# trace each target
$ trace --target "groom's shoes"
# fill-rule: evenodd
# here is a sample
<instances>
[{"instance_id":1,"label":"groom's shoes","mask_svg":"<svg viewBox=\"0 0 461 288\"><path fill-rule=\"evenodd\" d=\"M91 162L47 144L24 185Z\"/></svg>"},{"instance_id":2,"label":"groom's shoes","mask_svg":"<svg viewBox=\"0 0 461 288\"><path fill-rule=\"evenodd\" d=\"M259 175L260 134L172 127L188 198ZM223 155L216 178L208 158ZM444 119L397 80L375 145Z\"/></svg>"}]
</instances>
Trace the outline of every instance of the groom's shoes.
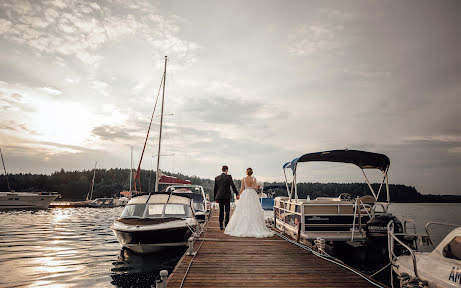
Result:
<instances>
[{"instance_id":1,"label":"groom's shoes","mask_svg":"<svg viewBox=\"0 0 461 288\"><path fill-rule=\"evenodd\" d=\"M223 226L220 226L220 230L224 230Z\"/></svg>"}]
</instances>

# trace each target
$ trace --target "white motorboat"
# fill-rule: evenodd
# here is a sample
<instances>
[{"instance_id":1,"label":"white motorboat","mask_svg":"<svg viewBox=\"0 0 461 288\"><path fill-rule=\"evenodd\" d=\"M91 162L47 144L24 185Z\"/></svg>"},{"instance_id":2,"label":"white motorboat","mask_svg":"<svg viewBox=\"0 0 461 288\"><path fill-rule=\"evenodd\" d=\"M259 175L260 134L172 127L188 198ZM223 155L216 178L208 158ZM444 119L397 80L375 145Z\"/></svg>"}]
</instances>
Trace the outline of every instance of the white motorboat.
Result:
<instances>
[{"instance_id":1,"label":"white motorboat","mask_svg":"<svg viewBox=\"0 0 461 288\"><path fill-rule=\"evenodd\" d=\"M210 206L204 191L203 187L198 185L171 185L166 188L165 192L171 192L174 194L178 194L178 193L182 194L186 193L191 195L195 216L198 222L202 223L205 222L210 212Z\"/></svg>"},{"instance_id":2,"label":"white motorboat","mask_svg":"<svg viewBox=\"0 0 461 288\"><path fill-rule=\"evenodd\" d=\"M393 273L397 276L394 284L404 287L428 287L432 288L449 287L461 287L461 226L449 224L430 222L426 224L426 234L409 233L405 231L402 233L394 233L394 223L391 221L388 225L389 249L389 257L392 264ZM421 244L426 243L435 246L429 234L429 227L434 224L455 227L431 252L420 252ZM413 239L412 244L404 243L401 239Z\"/></svg>"},{"instance_id":3,"label":"white motorboat","mask_svg":"<svg viewBox=\"0 0 461 288\"><path fill-rule=\"evenodd\" d=\"M25 209L47 209L52 201L53 201L60 196L57 192L17 192L13 190L9 192L0 192L0 210Z\"/></svg>"},{"instance_id":4,"label":"white motorboat","mask_svg":"<svg viewBox=\"0 0 461 288\"><path fill-rule=\"evenodd\" d=\"M0 154L7 183L9 192L0 192L0 210L27 209L47 209L52 201L61 196L56 192L16 192L15 190L11 190L10 185L8 178L8 174L6 170L3 154L0 148Z\"/></svg>"},{"instance_id":5,"label":"white motorboat","mask_svg":"<svg viewBox=\"0 0 461 288\"><path fill-rule=\"evenodd\" d=\"M116 219L111 227L115 235L122 246L131 250L137 253L151 253L163 250L169 247L182 246L186 246L189 238L197 228L198 223L195 217L191 198L181 195L174 195L171 193L157 193L150 195L145 195L132 198L126 206L120 218Z\"/></svg>"}]
</instances>

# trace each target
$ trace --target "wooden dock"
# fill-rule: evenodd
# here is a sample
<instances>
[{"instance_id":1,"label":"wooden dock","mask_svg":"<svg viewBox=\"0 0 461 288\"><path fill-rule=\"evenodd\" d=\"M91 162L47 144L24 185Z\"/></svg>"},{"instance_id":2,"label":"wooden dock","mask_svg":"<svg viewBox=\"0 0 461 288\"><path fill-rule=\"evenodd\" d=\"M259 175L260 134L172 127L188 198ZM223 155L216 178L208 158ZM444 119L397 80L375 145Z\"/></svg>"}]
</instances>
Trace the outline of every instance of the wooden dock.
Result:
<instances>
[{"instance_id":1,"label":"wooden dock","mask_svg":"<svg viewBox=\"0 0 461 288\"><path fill-rule=\"evenodd\" d=\"M198 251L195 257L184 255L178 263L168 279L167 287L259 287L376 287L371 283L347 269L320 258L305 250L276 236L262 239L252 238L239 238L226 235L219 229L217 209L215 210L208 224L207 231L194 243L194 251Z\"/></svg>"}]
</instances>

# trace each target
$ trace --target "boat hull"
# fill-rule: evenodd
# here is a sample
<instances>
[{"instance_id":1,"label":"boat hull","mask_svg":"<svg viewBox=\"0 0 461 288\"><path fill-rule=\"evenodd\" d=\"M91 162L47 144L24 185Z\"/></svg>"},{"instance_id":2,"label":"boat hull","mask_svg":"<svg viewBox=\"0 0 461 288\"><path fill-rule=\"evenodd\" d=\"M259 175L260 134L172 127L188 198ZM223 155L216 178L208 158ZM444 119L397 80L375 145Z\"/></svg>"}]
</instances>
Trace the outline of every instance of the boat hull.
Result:
<instances>
[{"instance_id":1,"label":"boat hull","mask_svg":"<svg viewBox=\"0 0 461 288\"><path fill-rule=\"evenodd\" d=\"M177 221L172 221L168 223L163 223L156 225L128 225L121 223L115 223L111 228L121 245L137 253L154 253L171 247L186 246L188 240L192 235L192 230L196 227L188 225L185 220L179 220Z\"/></svg>"},{"instance_id":2,"label":"boat hull","mask_svg":"<svg viewBox=\"0 0 461 288\"><path fill-rule=\"evenodd\" d=\"M47 209L52 201L53 201L60 195L42 195L34 193L26 193L24 192L18 193L0 192L0 210L18 210L18 209L22 210L27 209Z\"/></svg>"}]
</instances>

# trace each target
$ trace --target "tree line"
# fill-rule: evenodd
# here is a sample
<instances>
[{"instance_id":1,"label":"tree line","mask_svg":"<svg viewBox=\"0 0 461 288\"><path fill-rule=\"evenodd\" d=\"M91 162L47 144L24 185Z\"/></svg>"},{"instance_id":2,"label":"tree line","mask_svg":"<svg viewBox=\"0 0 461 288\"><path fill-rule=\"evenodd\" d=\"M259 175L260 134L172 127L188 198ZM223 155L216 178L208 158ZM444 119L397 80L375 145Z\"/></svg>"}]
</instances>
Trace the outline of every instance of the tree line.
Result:
<instances>
[{"instance_id":1,"label":"tree line","mask_svg":"<svg viewBox=\"0 0 461 288\"><path fill-rule=\"evenodd\" d=\"M11 190L24 192L55 191L61 194L63 200L84 200L91 188L91 183L93 176L93 170L75 171L68 171L62 170L55 172L50 175L23 173L7 175ZM354 197L371 194L368 185L364 183L298 183L298 197L314 199L319 196L328 197L336 197L343 193L347 193ZM93 198L104 197L118 197L120 192L130 190L129 183L130 169L114 168L110 169L97 169L93 191ZM461 195L425 195L418 192L415 187L397 184L389 184L391 202L452 202L461 203ZM201 185L213 201L213 194L214 180L174 173L165 172L166 174L183 179L187 179L196 185ZM141 170L140 183L137 184L137 190L147 194L155 189L155 171L147 170ZM0 191L8 191L8 187L5 174L0 179ZM286 189L273 189L274 196L287 196ZM378 200L385 201L386 197L386 192L384 184ZM281 182L264 183L264 187L279 185L283 187L285 184ZM379 184L371 184L376 193L379 189ZM239 188L241 180L234 180L235 185ZM167 185L161 185L159 189L164 189Z\"/></svg>"}]
</instances>

